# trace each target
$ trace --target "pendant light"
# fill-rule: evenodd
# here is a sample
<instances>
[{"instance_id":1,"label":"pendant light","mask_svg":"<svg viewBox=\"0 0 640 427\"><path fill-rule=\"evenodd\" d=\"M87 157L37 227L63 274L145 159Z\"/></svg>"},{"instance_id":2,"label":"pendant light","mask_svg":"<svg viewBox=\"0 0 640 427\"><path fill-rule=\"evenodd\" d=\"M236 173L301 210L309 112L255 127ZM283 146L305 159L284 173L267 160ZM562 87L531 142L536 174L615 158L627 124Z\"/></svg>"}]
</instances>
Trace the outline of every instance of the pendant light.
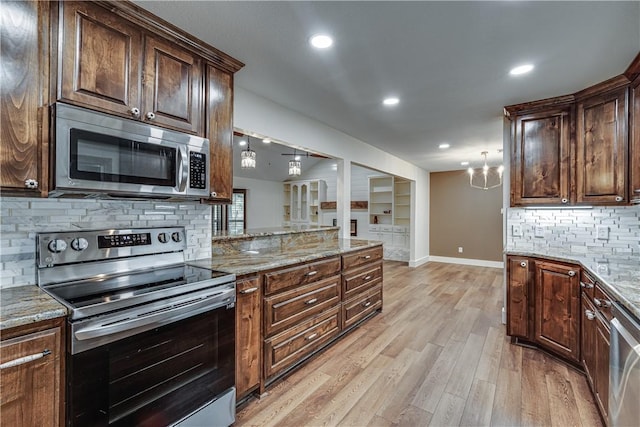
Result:
<instances>
[{"instance_id":1,"label":"pendant light","mask_svg":"<svg viewBox=\"0 0 640 427\"><path fill-rule=\"evenodd\" d=\"M295 148L294 150L293 159L288 162L288 174L293 177L302 175L301 174L301 162L297 156L296 153Z\"/></svg>"},{"instance_id":2,"label":"pendant light","mask_svg":"<svg viewBox=\"0 0 640 427\"><path fill-rule=\"evenodd\" d=\"M468 168L469 179L469 183L472 188L474 188L486 190L498 187L502 185L502 181L504 168L501 164L500 166L489 167L487 163L487 151L483 151L481 154L484 160L484 165L480 168Z\"/></svg>"},{"instance_id":3,"label":"pendant light","mask_svg":"<svg viewBox=\"0 0 640 427\"><path fill-rule=\"evenodd\" d=\"M256 152L250 149L250 138L247 134L247 148L241 151L241 169L252 169L256 168Z\"/></svg>"}]
</instances>

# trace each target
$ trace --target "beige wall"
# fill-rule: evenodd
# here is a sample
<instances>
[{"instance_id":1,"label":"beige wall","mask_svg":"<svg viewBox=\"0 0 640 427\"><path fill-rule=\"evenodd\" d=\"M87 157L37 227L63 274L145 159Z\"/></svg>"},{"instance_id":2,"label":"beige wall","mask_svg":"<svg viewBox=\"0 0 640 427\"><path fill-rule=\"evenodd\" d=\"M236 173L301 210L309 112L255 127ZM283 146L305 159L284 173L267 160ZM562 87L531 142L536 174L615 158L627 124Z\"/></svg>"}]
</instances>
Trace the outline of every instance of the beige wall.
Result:
<instances>
[{"instance_id":1,"label":"beige wall","mask_svg":"<svg viewBox=\"0 0 640 427\"><path fill-rule=\"evenodd\" d=\"M502 188L496 188L489 190L474 189L469 186L467 171L431 172L430 207L430 256L450 257L494 261L502 261L502 217L500 211L502 207ZM463 253L458 253L458 247L463 247Z\"/></svg>"}]
</instances>

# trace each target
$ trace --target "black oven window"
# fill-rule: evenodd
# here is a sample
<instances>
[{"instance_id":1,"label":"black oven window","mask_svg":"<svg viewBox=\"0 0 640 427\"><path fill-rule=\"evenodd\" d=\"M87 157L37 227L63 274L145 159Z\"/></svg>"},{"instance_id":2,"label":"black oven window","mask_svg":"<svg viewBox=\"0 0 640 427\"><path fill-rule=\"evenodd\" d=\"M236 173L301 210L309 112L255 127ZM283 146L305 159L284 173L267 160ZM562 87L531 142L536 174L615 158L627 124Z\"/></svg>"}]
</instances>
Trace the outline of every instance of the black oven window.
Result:
<instances>
[{"instance_id":1,"label":"black oven window","mask_svg":"<svg viewBox=\"0 0 640 427\"><path fill-rule=\"evenodd\" d=\"M70 178L104 182L113 182L174 187L176 183L176 149L155 144L142 142L76 129L71 129L70 160Z\"/></svg>"}]
</instances>

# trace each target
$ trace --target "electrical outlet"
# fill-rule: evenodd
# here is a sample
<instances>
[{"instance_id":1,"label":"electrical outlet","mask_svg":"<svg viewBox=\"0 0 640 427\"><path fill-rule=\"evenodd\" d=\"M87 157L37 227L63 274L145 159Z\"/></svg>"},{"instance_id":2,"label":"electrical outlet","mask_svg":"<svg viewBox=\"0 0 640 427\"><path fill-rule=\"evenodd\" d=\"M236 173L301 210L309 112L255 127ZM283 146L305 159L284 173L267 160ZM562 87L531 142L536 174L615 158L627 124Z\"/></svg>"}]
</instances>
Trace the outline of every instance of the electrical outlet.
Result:
<instances>
[{"instance_id":1,"label":"electrical outlet","mask_svg":"<svg viewBox=\"0 0 640 427\"><path fill-rule=\"evenodd\" d=\"M534 237L539 238L543 238L544 236L544 227L540 226L536 226L534 229Z\"/></svg>"},{"instance_id":2,"label":"electrical outlet","mask_svg":"<svg viewBox=\"0 0 640 427\"><path fill-rule=\"evenodd\" d=\"M600 225L599 224L596 228L597 234L597 239L606 240L608 240L609 236L609 230L608 226Z\"/></svg>"},{"instance_id":3,"label":"electrical outlet","mask_svg":"<svg viewBox=\"0 0 640 427\"><path fill-rule=\"evenodd\" d=\"M463 247L458 247L458 253L463 253Z\"/></svg>"},{"instance_id":4,"label":"electrical outlet","mask_svg":"<svg viewBox=\"0 0 640 427\"><path fill-rule=\"evenodd\" d=\"M522 237L522 229L521 225L518 225L514 224L513 226L512 224L512 236L518 237Z\"/></svg>"}]
</instances>

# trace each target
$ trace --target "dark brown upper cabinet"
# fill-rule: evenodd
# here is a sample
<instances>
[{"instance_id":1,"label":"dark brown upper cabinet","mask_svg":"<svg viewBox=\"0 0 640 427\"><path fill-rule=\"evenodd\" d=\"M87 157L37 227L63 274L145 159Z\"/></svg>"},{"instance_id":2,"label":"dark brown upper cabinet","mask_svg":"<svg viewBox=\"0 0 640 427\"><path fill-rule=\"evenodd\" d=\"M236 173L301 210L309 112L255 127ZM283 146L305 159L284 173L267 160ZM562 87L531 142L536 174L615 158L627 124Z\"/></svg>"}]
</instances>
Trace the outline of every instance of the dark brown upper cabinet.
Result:
<instances>
[{"instance_id":1,"label":"dark brown upper cabinet","mask_svg":"<svg viewBox=\"0 0 640 427\"><path fill-rule=\"evenodd\" d=\"M630 167L629 171L630 175L630 188L629 193L631 201L635 203L640 203L640 73L632 83L630 91L630 153Z\"/></svg>"},{"instance_id":2,"label":"dark brown upper cabinet","mask_svg":"<svg viewBox=\"0 0 640 427\"><path fill-rule=\"evenodd\" d=\"M511 205L554 204L565 204L570 202L570 147L571 107L564 107L545 110L516 116L515 123L515 133L511 150L512 167L511 174Z\"/></svg>"},{"instance_id":3,"label":"dark brown upper cabinet","mask_svg":"<svg viewBox=\"0 0 640 427\"><path fill-rule=\"evenodd\" d=\"M160 126L195 134L203 135L202 121L204 117L202 63L200 59L190 52L160 38L145 34L144 30L101 6L88 2L60 2L62 22L60 38L61 46L59 62L60 84L58 99L67 101L105 112L140 120Z\"/></svg>"},{"instance_id":4,"label":"dark brown upper cabinet","mask_svg":"<svg viewBox=\"0 0 640 427\"><path fill-rule=\"evenodd\" d=\"M628 124L627 120L628 104L628 90L626 86L615 91L589 97L577 103L576 150L576 202L580 204L605 204L609 205L622 204L628 202L627 183Z\"/></svg>"}]
</instances>

